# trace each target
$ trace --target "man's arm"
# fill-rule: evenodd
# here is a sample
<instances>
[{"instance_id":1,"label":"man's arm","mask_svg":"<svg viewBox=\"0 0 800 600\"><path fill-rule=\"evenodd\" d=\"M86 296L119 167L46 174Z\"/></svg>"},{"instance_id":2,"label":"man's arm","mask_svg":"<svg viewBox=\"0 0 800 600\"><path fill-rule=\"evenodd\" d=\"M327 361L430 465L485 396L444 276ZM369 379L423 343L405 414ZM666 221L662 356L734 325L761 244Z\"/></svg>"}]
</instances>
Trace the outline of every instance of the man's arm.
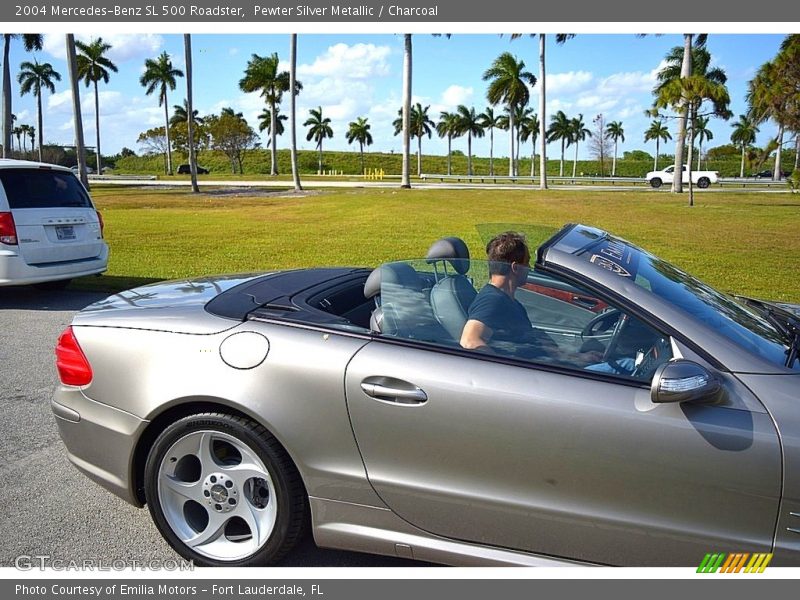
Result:
<instances>
[{"instance_id":1,"label":"man's arm","mask_svg":"<svg viewBox=\"0 0 800 600\"><path fill-rule=\"evenodd\" d=\"M474 319L471 319L465 324L460 341L460 345L466 349L477 350L487 350L489 349L487 344L494 331L482 322Z\"/></svg>"}]
</instances>

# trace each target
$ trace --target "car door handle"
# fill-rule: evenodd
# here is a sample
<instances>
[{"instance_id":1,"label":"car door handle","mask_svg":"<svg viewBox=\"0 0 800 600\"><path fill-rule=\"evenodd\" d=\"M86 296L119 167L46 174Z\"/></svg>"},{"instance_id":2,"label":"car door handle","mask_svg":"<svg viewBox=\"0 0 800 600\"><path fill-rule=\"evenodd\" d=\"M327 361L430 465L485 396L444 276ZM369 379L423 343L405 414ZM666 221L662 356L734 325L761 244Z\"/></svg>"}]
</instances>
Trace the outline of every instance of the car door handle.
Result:
<instances>
[{"instance_id":1,"label":"car door handle","mask_svg":"<svg viewBox=\"0 0 800 600\"><path fill-rule=\"evenodd\" d=\"M375 399L403 404L420 404L425 403L428 399L427 395L422 389L407 382L398 380L392 380L391 383L384 380L387 378L368 378L361 382L361 388L365 394Z\"/></svg>"}]
</instances>

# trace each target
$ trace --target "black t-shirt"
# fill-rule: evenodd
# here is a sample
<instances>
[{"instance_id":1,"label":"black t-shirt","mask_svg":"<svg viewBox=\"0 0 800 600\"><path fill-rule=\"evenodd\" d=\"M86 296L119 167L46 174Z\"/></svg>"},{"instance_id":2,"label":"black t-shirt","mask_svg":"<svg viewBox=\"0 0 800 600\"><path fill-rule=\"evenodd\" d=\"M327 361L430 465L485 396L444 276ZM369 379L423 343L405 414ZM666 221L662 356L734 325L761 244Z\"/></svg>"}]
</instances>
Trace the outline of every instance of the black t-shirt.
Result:
<instances>
[{"instance_id":1,"label":"black t-shirt","mask_svg":"<svg viewBox=\"0 0 800 600\"><path fill-rule=\"evenodd\" d=\"M534 358L548 354L547 348L554 344L548 336L534 329L524 306L518 301L491 284L487 284L480 291L470 306L467 319L480 321L494 332L487 343L489 347L499 353L528 358Z\"/></svg>"}]
</instances>

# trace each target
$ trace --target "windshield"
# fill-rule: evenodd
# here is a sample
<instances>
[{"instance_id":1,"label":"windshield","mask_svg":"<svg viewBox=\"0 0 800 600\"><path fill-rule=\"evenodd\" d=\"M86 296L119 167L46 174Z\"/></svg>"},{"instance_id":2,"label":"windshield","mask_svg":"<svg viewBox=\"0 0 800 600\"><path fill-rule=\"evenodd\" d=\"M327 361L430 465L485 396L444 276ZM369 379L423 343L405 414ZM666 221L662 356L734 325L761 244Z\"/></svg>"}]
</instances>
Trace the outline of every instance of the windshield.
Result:
<instances>
[{"instance_id":1,"label":"windshield","mask_svg":"<svg viewBox=\"0 0 800 600\"><path fill-rule=\"evenodd\" d=\"M582 226L575 226L553 242L553 248L581 257L599 267L613 272L620 276L628 278L636 284L688 313L746 350L761 357L774 364L785 365L787 358L787 343L783 335L758 311L716 290L661 259L620 239L615 238L600 230ZM799 368L797 360L792 368Z\"/></svg>"}]
</instances>

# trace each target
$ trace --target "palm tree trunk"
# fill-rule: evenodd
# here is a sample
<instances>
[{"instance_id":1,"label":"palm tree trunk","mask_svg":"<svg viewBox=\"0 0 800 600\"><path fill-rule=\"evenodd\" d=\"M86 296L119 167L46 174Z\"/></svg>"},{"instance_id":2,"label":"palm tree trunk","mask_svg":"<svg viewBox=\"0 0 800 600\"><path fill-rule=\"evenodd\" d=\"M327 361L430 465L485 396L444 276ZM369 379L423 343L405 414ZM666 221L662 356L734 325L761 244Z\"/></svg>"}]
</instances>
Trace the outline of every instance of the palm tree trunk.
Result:
<instances>
[{"instance_id":1,"label":"palm tree trunk","mask_svg":"<svg viewBox=\"0 0 800 600\"><path fill-rule=\"evenodd\" d=\"M742 147L741 159L740 174L740 178L744 178L745 153L745 145L743 142Z\"/></svg>"},{"instance_id":2,"label":"palm tree trunk","mask_svg":"<svg viewBox=\"0 0 800 600\"><path fill-rule=\"evenodd\" d=\"M412 83L412 43L411 34L405 34L404 39L403 85L402 133L403 139L403 149L401 183L401 187L410 189L410 118Z\"/></svg>"},{"instance_id":3,"label":"palm tree trunk","mask_svg":"<svg viewBox=\"0 0 800 600\"><path fill-rule=\"evenodd\" d=\"M421 149L421 145L422 135L419 135L418 138L417 161L417 175L420 176L422 172L421 165L421 155L422 157Z\"/></svg>"},{"instance_id":4,"label":"palm tree trunk","mask_svg":"<svg viewBox=\"0 0 800 600\"><path fill-rule=\"evenodd\" d=\"M688 110L686 99L682 98L679 105L678 112L679 114L675 156L675 169L682 174L683 162L683 152L686 139L686 133ZM691 52L693 34L684 34L684 51L681 72L681 78L686 78L690 76L692 71ZM682 193L682 177L673 177L672 192L678 193Z\"/></svg>"},{"instance_id":5,"label":"palm tree trunk","mask_svg":"<svg viewBox=\"0 0 800 600\"><path fill-rule=\"evenodd\" d=\"M323 163L322 144L322 140L321 138L318 144L319 155L318 160L318 166L319 174L322 175L323 171Z\"/></svg>"},{"instance_id":6,"label":"palm tree trunk","mask_svg":"<svg viewBox=\"0 0 800 600\"><path fill-rule=\"evenodd\" d=\"M278 175L276 147L276 129L277 125L276 110L276 106L274 101L270 101L270 112L271 110L270 118L271 158L271 167L270 174L274 176ZM291 89L289 93L294 93Z\"/></svg>"},{"instance_id":7,"label":"palm tree trunk","mask_svg":"<svg viewBox=\"0 0 800 600\"><path fill-rule=\"evenodd\" d=\"M189 156L189 160L192 189L193 193L199 193L199 188L197 180L197 173L194 134L193 95L193 70L192 65L191 34L184 34L184 43L186 70L187 100L187 125ZM99 147L99 116L98 118L98 149Z\"/></svg>"},{"instance_id":8,"label":"palm tree trunk","mask_svg":"<svg viewBox=\"0 0 800 600\"><path fill-rule=\"evenodd\" d=\"M540 189L547 189L546 162L546 146L547 142L546 137L545 91L546 87L545 82L545 34L539 34L539 41L540 48L539 55L539 64L540 76L539 80L540 92L539 115L540 123L540 179Z\"/></svg>"},{"instance_id":9,"label":"palm tree trunk","mask_svg":"<svg viewBox=\"0 0 800 600\"><path fill-rule=\"evenodd\" d=\"M43 134L42 131L42 123L43 119L42 112L41 89L38 95L37 93L37 117L38 139L38 154L39 162L43 162L42 151Z\"/></svg>"},{"instance_id":10,"label":"palm tree trunk","mask_svg":"<svg viewBox=\"0 0 800 600\"><path fill-rule=\"evenodd\" d=\"M94 80L95 101L96 133L96 174L102 174L100 142L100 126L99 103L98 82Z\"/></svg>"},{"instance_id":11,"label":"palm tree trunk","mask_svg":"<svg viewBox=\"0 0 800 600\"><path fill-rule=\"evenodd\" d=\"M561 143L561 155L560 162L559 177L563 177L564 158L565 148L565 142L564 138L562 138Z\"/></svg>"},{"instance_id":12,"label":"palm tree trunk","mask_svg":"<svg viewBox=\"0 0 800 600\"><path fill-rule=\"evenodd\" d=\"M494 176L493 157L493 129L494 129L493 125L489 127L490 133L490 175Z\"/></svg>"},{"instance_id":13,"label":"palm tree trunk","mask_svg":"<svg viewBox=\"0 0 800 600\"><path fill-rule=\"evenodd\" d=\"M781 179L781 175L782 171L781 166L781 153L783 141L784 133L784 126L779 124L778 142L777 144L774 168L773 171L773 180L777 181Z\"/></svg>"},{"instance_id":14,"label":"palm tree trunk","mask_svg":"<svg viewBox=\"0 0 800 600\"><path fill-rule=\"evenodd\" d=\"M468 176L471 176L473 173L472 168L472 164L471 141L471 132L468 132Z\"/></svg>"},{"instance_id":15,"label":"palm tree trunk","mask_svg":"<svg viewBox=\"0 0 800 600\"><path fill-rule=\"evenodd\" d=\"M452 137L449 133L448 136L448 147L447 168L447 174L450 175L452 174L451 167L451 147Z\"/></svg>"},{"instance_id":16,"label":"palm tree trunk","mask_svg":"<svg viewBox=\"0 0 800 600\"><path fill-rule=\"evenodd\" d=\"M693 143L690 143L688 147L687 165L687 169L689 192L689 207L694 206L692 175L692 165ZM690 123L689 140L693 142L694 136L694 119ZM681 166L680 174L680 178L682 182L682 168ZM676 165L676 171L678 170Z\"/></svg>"},{"instance_id":17,"label":"palm tree trunk","mask_svg":"<svg viewBox=\"0 0 800 600\"><path fill-rule=\"evenodd\" d=\"M518 123L517 128L516 140L515 157L515 167L514 171L515 176L519 176L519 161L521 142L521 137L520 126Z\"/></svg>"},{"instance_id":18,"label":"palm tree trunk","mask_svg":"<svg viewBox=\"0 0 800 600\"><path fill-rule=\"evenodd\" d=\"M80 93L77 69L77 64L74 38L74 34L66 34L66 46L68 61L68 67L72 96L76 152L80 178L84 186L88 189L89 185L86 170L86 161L82 120L82 116L80 102Z\"/></svg>"},{"instance_id":19,"label":"palm tree trunk","mask_svg":"<svg viewBox=\"0 0 800 600\"><path fill-rule=\"evenodd\" d=\"M616 167L618 148L618 142L617 138L615 138L614 143L614 155L612 165L612 177L616 177Z\"/></svg>"},{"instance_id":20,"label":"palm tree trunk","mask_svg":"<svg viewBox=\"0 0 800 600\"><path fill-rule=\"evenodd\" d=\"M302 188L299 176L297 154L296 131L296 97L295 93L296 81L296 56L297 34L291 34L290 43L290 108L291 130L291 161L293 178L295 191L301 191Z\"/></svg>"},{"instance_id":21,"label":"palm tree trunk","mask_svg":"<svg viewBox=\"0 0 800 600\"><path fill-rule=\"evenodd\" d=\"M656 150L654 162L654 171L658 171L658 165L657 167L659 153L660 143L660 138L656 137Z\"/></svg>"},{"instance_id":22,"label":"palm tree trunk","mask_svg":"<svg viewBox=\"0 0 800 600\"><path fill-rule=\"evenodd\" d=\"M578 147L579 143L576 139L575 146L575 156L573 164L573 168L572 177L575 178L576 176L576 171L578 155Z\"/></svg>"},{"instance_id":23,"label":"palm tree trunk","mask_svg":"<svg viewBox=\"0 0 800 600\"><path fill-rule=\"evenodd\" d=\"M702 146L702 139L699 139L698 148L697 171L701 171L701 166Z\"/></svg>"},{"instance_id":24,"label":"palm tree trunk","mask_svg":"<svg viewBox=\"0 0 800 600\"><path fill-rule=\"evenodd\" d=\"M532 140L532 144L531 165L531 177L535 177L535 141Z\"/></svg>"},{"instance_id":25,"label":"palm tree trunk","mask_svg":"<svg viewBox=\"0 0 800 600\"><path fill-rule=\"evenodd\" d=\"M796 132L796 154L794 166L794 171L797 171L800 166L800 132Z\"/></svg>"},{"instance_id":26,"label":"palm tree trunk","mask_svg":"<svg viewBox=\"0 0 800 600\"><path fill-rule=\"evenodd\" d=\"M4 34L3 65L3 82L2 86L3 92L3 122L2 157L7 158L11 156L12 132L11 134L12 124L11 91L10 68L9 63L11 34Z\"/></svg>"},{"instance_id":27,"label":"palm tree trunk","mask_svg":"<svg viewBox=\"0 0 800 600\"><path fill-rule=\"evenodd\" d=\"M169 131L168 104L166 89L164 91L163 98L165 117L165 131L167 151L167 175L173 175L172 167L171 152L171 147Z\"/></svg>"},{"instance_id":28,"label":"palm tree trunk","mask_svg":"<svg viewBox=\"0 0 800 600\"><path fill-rule=\"evenodd\" d=\"M514 106L509 105L509 143L510 147L509 154L509 176L512 177L514 176L514 137L515 133L514 116Z\"/></svg>"},{"instance_id":29,"label":"palm tree trunk","mask_svg":"<svg viewBox=\"0 0 800 600\"><path fill-rule=\"evenodd\" d=\"M363 142L359 140L360 148L360 155L361 171L362 175L363 175L365 171L364 165L364 161Z\"/></svg>"}]
</instances>

